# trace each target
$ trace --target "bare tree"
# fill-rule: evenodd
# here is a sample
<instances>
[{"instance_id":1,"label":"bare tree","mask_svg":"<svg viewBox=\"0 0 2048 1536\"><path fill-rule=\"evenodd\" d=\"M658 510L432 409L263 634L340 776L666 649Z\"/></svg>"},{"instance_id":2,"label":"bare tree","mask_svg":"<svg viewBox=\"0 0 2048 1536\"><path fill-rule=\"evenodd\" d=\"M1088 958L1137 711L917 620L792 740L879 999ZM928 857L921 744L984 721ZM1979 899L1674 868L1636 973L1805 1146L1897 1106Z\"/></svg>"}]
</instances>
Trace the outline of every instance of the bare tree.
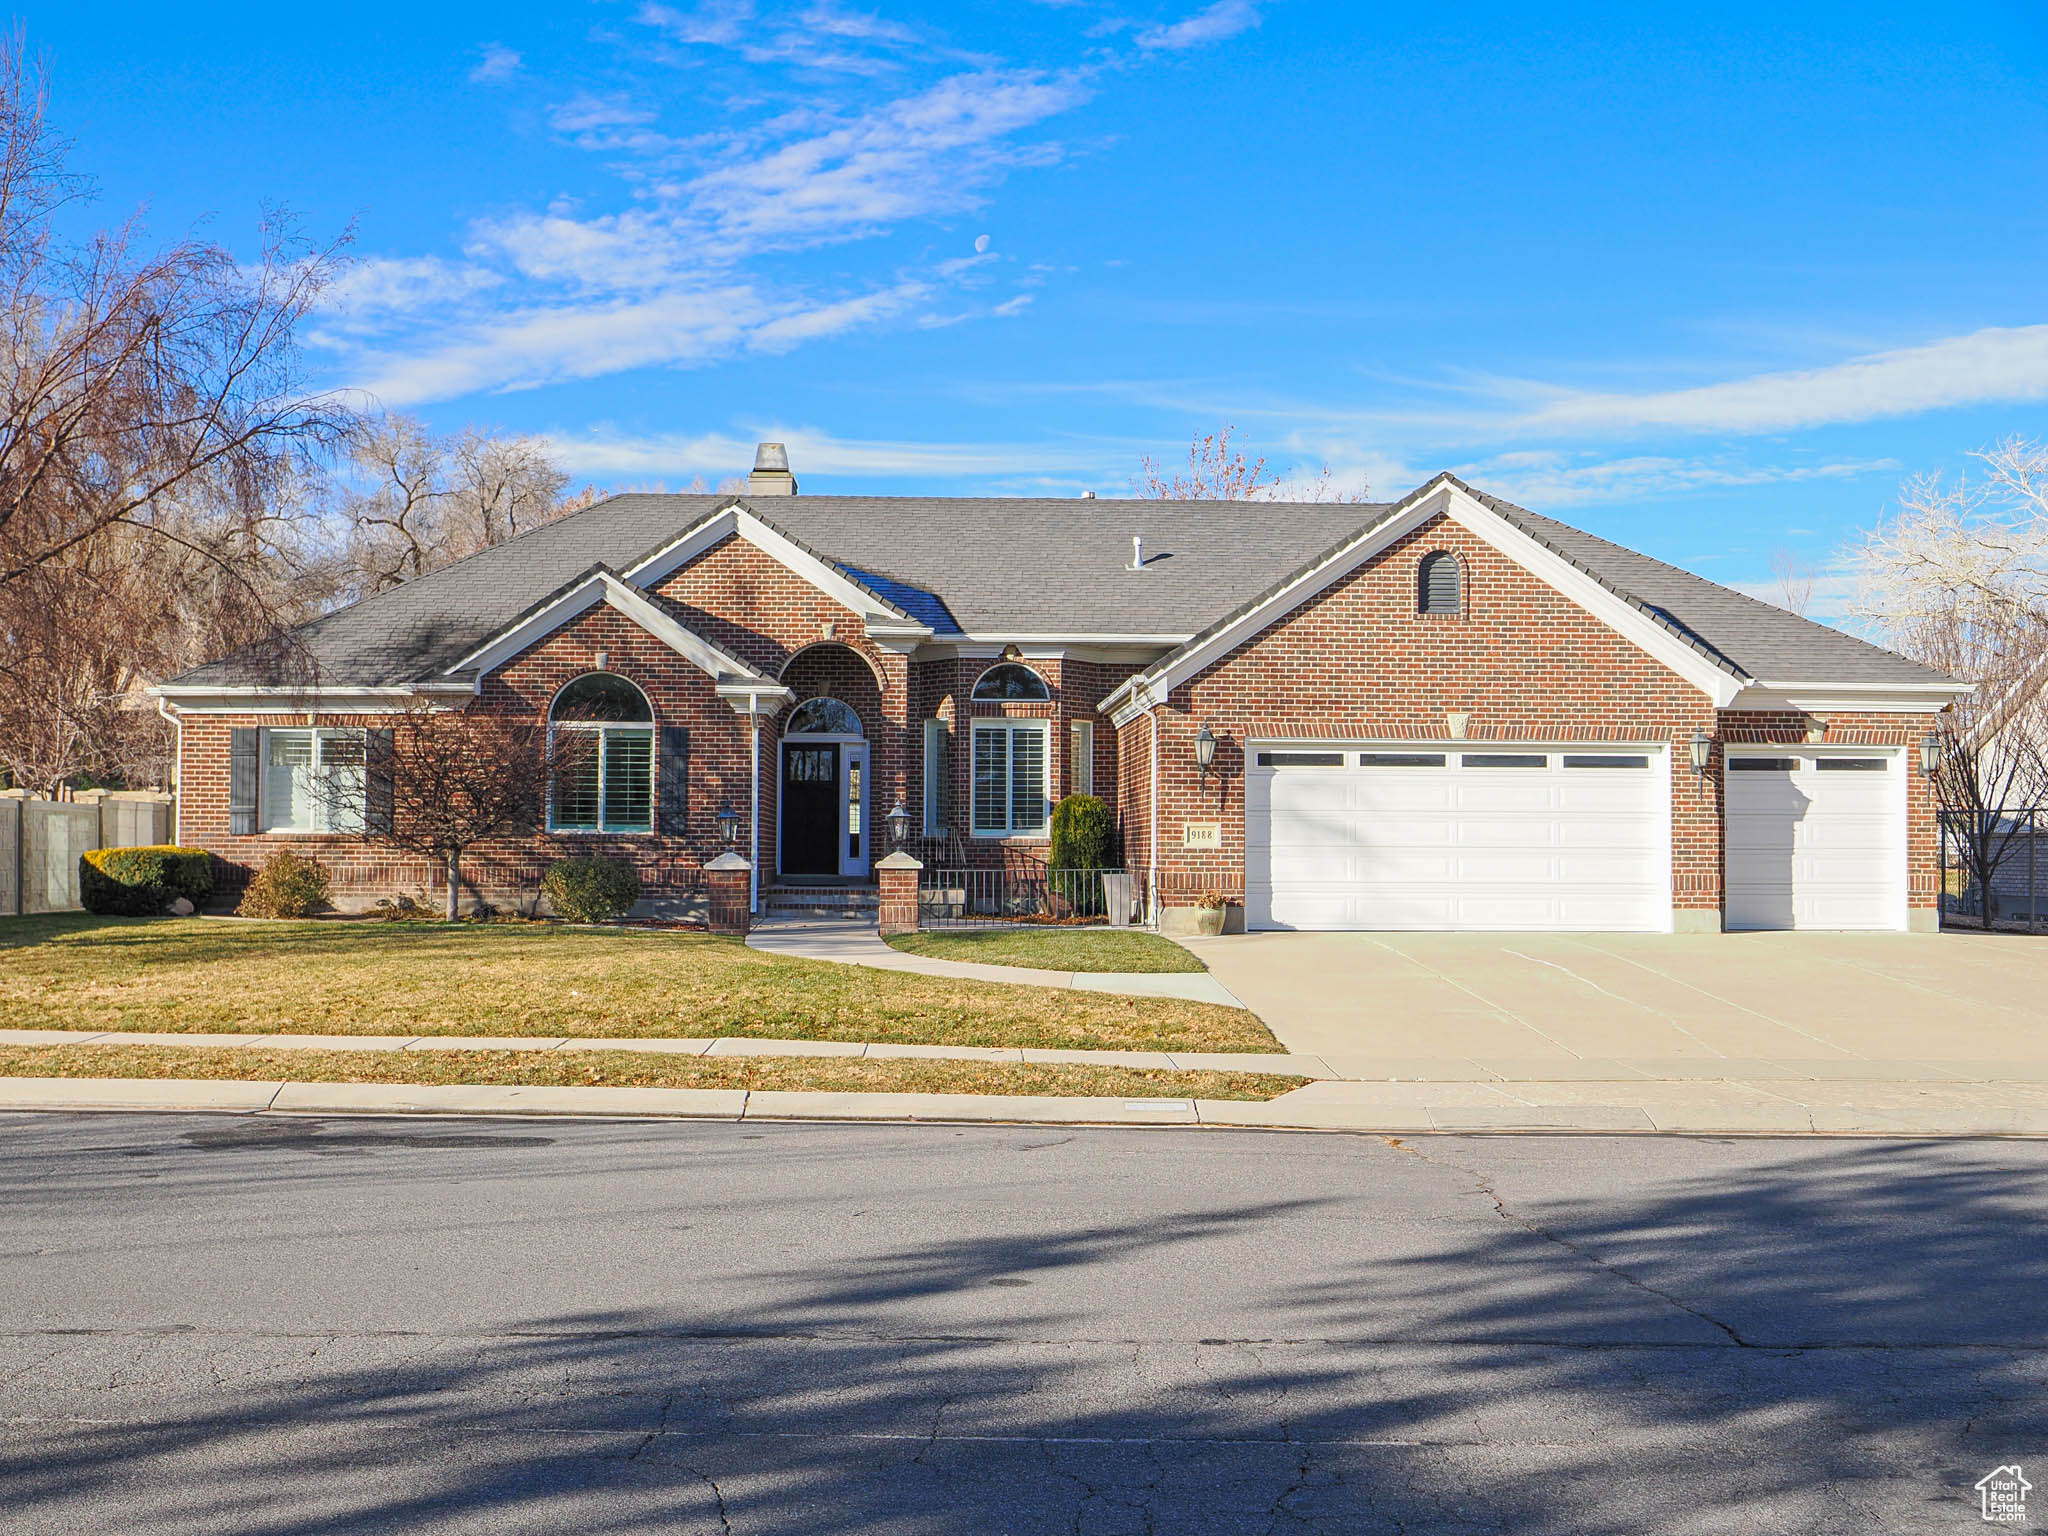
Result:
<instances>
[{"instance_id":1,"label":"bare tree","mask_svg":"<svg viewBox=\"0 0 2048 1536\"><path fill-rule=\"evenodd\" d=\"M1166 474L1149 454L1140 458L1141 474L1131 482L1135 495L1150 499L1213 500L1363 501L1367 491L1362 483L1354 490L1339 490L1327 464L1303 480L1285 480L1268 472L1264 455L1254 459L1231 442L1235 427L1226 423L1218 431L1195 438L1190 444L1186 471Z\"/></svg>"},{"instance_id":2,"label":"bare tree","mask_svg":"<svg viewBox=\"0 0 2048 1536\"><path fill-rule=\"evenodd\" d=\"M494 434L472 426L451 438L438 437L416 417L387 415L361 420L349 434L345 480L337 496L337 515L349 531L349 585L354 595L370 595L536 527L568 509L561 496L570 478L553 462L543 438Z\"/></svg>"},{"instance_id":3,"label":"bare tree","mask_svg":"<svg viewBox=\"0 0 2048 1536\"><path fill-rule=\"evenodd\" d=\"M1812 565L1790 550L1781 549L1774 552L1771 558L1772 570L1778 585L1779 606L1796 615L1805 616L1812 603L1816 574Z\"/></svg>"},{"instance_id":4,"label":"bare tree","mask_svg":"<svg viewBox=\"0 0 2048 1536\"><path fill-rule=\"evenodd\" d=\"M361 820L366 839L433 859L444 869L447 883L446 915L451 922L459 916L462 857L475 844L492 838L527 833L542 823L551 785L558 774L572 774L592 747L590 733L570 731L551 736L546 722L486 714L473 708L459 711L434 710L423 705L402 712L369 736L362 785L339 792L360 802L350 807Z\"/></svg>"},{"instance_id":5,"label":"bare tree","mask_svg":"<svg viewBox=\"0 0 2048 1536\"><path fill-rule=\"evenodd\" d=\"M267 215L257 256L246 264L218 245L191 238L145 252L134 222L75 244L60 238L56 214L92 191L65 167L68 146L47 127L47 81L16 35L0 43L0 687L0 762L21 782L46 790L80 773L152 772L168 735L138 693L147 671L278 633L299 615L294 585L276 578L303 558L306 542L290 491L345 418L336 401L302 388L295 331L338 266L338 250L308 247L284 215Z\"/></svg>"},{"instance_id":6,"label":"bare tree","mask_svg":"<svg viewBox=\"0 0 2048 1536\"><path fill-rule=\"evenodd\" d=\"M1989 918L1992 876L2022 848L2032 826L2020 814L2048 802L2048 446L2010 437L1975 456L1985 468L1981 480L1918 477L1903 486L1897 511L1869 535L1854 557L1858 586L1854 609L1892 647L1977 687L1943 717L1944 764L1935 781L1938 800Z\"/></svg>"}]
</instances>

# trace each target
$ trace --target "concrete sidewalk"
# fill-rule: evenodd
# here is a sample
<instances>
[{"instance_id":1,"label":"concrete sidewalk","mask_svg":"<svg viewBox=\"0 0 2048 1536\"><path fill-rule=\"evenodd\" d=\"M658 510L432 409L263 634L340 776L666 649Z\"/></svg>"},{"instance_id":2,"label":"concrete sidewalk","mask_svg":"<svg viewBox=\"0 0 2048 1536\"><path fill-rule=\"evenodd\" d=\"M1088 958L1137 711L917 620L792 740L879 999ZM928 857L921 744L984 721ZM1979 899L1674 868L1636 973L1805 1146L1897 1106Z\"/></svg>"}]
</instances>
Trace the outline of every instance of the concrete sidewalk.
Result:
<instances>
[{"instance_id":1,"label":"concrete sidewalk","mask_svg":"<svg viewBox=\"0 0 2048 1536\"><path fill-rule=\"evenodd\" d=\"M469 1037L97 1034L56 1031L0 1031L0 1045L39 1046L74 1044L332 1050L631 1050L693 1055L914 1057L1294 1073L1311 1081L1266 1102L898 1093L748 1091L737 1089L583 1088L26 1078L0 1078L0 1109L204 1109L249 1112L471 1113L1054 1123L1222 1125L1392 1133L1477 1130L1757 1134L2048 1135L2048 1065L1890 1060L1727 1060L1678 1064L1606 1059L1521 1064L1454 1058L1381 1059L1215 1053L1091 1052L741 1039L697 1040L520 1039Z\"/></svg>"},{"instance_id":2,"label":"concrete sidewalk","mask_svg":"<svg viewBox=\"0 0 2048 1536\"><path fill-rule=\"evenodd\" d=\"M747 937L749 947L776 954L881 969L986 982L1108 992L1123 995L1179 998L1237 1008L1246 1006L1213 977L1205 973L1089 973L950 961L904 953L883 942L874 923L831 919L769 921L756 926Z\"/></svg>"}]
</instances>

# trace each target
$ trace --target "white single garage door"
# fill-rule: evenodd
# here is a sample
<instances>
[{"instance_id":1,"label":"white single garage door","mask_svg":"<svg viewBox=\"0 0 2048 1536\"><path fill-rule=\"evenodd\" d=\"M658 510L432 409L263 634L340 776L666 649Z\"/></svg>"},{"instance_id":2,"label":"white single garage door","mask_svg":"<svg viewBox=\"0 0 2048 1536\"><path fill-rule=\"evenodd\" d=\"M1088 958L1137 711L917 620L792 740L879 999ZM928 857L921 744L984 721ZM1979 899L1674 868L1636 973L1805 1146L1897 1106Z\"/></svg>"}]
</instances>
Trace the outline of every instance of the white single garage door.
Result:
<instances>
[{"instance_id":1,"label":"white single garage door","mask_svg":"<svg viewBox=\"0 0 2048 1536\"><path fill-rule=\"evenodd\" d=\"M1663 931L1670 925L1668 755L1661 749L1610 747L1316 745L1254 746L1247 781L1247 922L1249 927L1290 929Z\"/></svg>"},{"instance_id":2,"label":"white single garage door","mask_svg":"<svg viewBox=\"0 0 2048 1536\"><path fill-rule=\"evenodd\" d=\"M1726 925L1732 929L1839 929L1896 930L1905 928L1905 761L1899 752L1774 747L1729 750L1726 780Z\"/></svg>"}]
</instances>

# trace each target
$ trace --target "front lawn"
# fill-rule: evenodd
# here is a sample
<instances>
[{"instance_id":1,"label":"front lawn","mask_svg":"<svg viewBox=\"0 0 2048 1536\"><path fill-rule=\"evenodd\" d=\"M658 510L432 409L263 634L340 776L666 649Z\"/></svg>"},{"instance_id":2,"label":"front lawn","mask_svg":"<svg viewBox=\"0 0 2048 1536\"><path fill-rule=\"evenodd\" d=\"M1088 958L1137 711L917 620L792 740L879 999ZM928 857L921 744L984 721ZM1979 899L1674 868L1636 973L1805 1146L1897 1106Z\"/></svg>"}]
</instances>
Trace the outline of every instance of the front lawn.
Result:
<instances>
[{"instance_id":1,"label":"front lawn","mask_svg":"<svg viewBox=\"0 0 2048 1536\"><path fill-rule=\"evenodd\" d=\"M0 1027L182 1032L788 1038L1086 1049L1273 1051L1280 1047L1249 1012L1209 1004L952 980L769 955L724 938L684 932L587 929L550 925L117 919L65 915L0 920Z\"/></svg>"},{"instance_id":2,"label":"front lawn","mask_svg":"<svg viewBox=\"0 0 2048 1536\"><path fill-rule=\"evenodd\" d=\"M1303 1085L1308 1079L1288 1075L1226 1071L1169 1071L1114 1066L1017 1064L948 1060L791 1057L681 1057L622 1051L522 1051L482 1049L404 1051L160 1047L117 1045L0 1048L0 1077L39 1077L587 1087L593 1086L851 1092L907 1092L1026 1096L1267 1100Z\"/></svg>"},{"instance_id":3,"label":"front lawn","mask_svg":"<svg viewBox=\"0 0 2048 1536\"><path fill-rule=\"evenodd\" d=\"M1192 952L1154 934L1140 930L1084 927L1049 927L974 931L935 931L898 935L886 941L903 952L941 959L1085 973L1169 973L1202 972L1206 967Z\"/></svg>"}]
</instances>

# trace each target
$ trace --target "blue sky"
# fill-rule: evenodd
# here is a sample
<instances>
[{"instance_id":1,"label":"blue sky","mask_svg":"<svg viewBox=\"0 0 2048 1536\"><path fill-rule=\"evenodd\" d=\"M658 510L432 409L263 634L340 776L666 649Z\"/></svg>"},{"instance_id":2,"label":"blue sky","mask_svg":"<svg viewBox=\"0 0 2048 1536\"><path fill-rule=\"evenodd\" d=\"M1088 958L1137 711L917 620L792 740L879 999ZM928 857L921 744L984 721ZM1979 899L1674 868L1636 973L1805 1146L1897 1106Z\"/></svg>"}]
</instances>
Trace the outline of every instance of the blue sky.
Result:
<instances>
[{"instance_id":1,"label":"blue sky","mask_svg":"<svg viewBox=\"0 0 2048 1536\"><path fill-rule=\"evenodd\" d=\"M1951 468L1999 434L2040 432L2048 385L2046 12L2036 3L1902 8L1463 6L1454 14L1271 0L1093 0L965 6L558 2L266 8L34 5L22 17L54 71L54 113L112 220L143 204L161 236L199 221L241 248L264 202L289 204L317 237L354 223L356 266L312 339L321 374L450 428L469 422L547 434L582 480L669 487L744 471L757 438L784 438L807 491L1124 492L1142 453L1170 457L1224 420L1280 468L1320 466L1393 497L1445 466L1498 493L1716 577L1769 591L1774 551L1822 567L1885 507L1906 473Z\"/></svg>"}]
</instances>

